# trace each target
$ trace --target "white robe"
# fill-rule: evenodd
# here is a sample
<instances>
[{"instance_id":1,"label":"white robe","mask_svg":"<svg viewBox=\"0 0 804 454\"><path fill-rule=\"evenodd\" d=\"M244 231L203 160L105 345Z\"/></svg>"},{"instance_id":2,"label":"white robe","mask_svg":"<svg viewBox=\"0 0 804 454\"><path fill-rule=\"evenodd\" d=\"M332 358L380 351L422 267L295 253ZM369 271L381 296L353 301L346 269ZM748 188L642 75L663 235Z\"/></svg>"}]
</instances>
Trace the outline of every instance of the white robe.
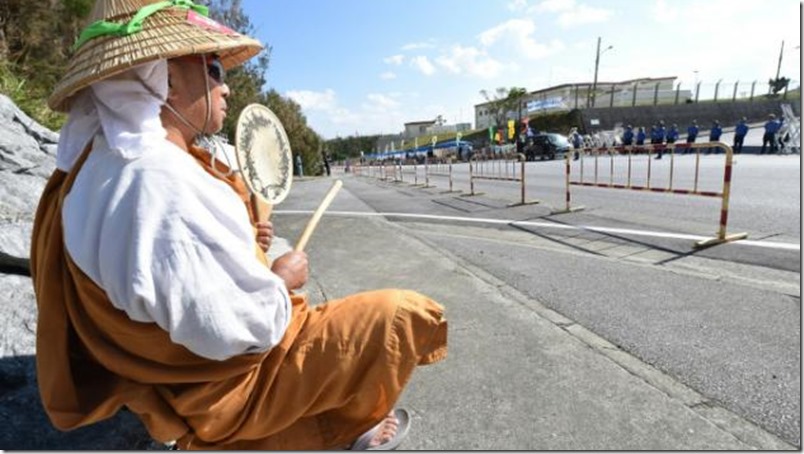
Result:
<instances>
[{"instance_id":1,"label":"white robe","mask_svg":"<svg viewBox=\"0 0 804 454\"><path fill-rule=\"evenodd\" d=\"M167 331L173 341L206 358L221 360L240 354L266 351L279 343L290 321L291 303L284 282L257 259L254 233L244 205L231 187L209 175L191 155L166 141L155 141L152 146L131 157L111 149L101 133L94 137L93 148L65 201L62 213L66 249L71 257L84 273L106 292L115 307L126 312L131 319L142 322L154 322Z\"/></svg>"}]
</instances>

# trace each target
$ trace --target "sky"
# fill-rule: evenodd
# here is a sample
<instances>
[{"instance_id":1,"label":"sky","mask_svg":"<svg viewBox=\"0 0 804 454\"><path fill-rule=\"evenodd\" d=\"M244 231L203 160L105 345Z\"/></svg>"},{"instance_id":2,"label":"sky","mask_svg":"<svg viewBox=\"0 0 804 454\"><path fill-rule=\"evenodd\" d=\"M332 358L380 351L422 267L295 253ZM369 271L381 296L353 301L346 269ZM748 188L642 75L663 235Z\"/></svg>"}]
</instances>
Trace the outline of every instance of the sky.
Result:
<instances>
[{"instance_id":1,"label":"sky","mask_svg":"<svg viewBox=\"0 0 804 454\"><path fill-rule=\"evenodd\" d=\"M532 92L560 84L593 82L597 40L602 39L597 82L613 82L648 77L677 77L685 90L702 81L702 99L722 79L721 92L731 96L735 82L741 81L738 90L743 96L754 79L764 86L776 73L783 40L784 46L780 75L792 79L795 87L801 82L801 2L792 0L242 0L242 7L256 29L254 37L273 48L265 89L272 88L300 104L309 126L325 139L355 135L402 133L406 122L432 120L441 114L448 124L474 122L474 105L485 102L481 89L493 94L498 87L523 87Z\"/></svg>"}]
</instances>

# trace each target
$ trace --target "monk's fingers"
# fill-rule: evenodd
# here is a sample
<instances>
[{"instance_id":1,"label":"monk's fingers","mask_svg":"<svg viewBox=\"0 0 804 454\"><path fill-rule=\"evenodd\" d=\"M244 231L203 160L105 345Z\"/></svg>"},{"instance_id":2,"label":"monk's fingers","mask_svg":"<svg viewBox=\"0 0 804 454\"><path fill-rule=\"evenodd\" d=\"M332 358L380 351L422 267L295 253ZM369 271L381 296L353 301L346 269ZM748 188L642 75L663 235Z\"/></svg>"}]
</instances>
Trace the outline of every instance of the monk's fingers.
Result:
<instances>
[{"instance_id":1,"label":"monk's fingers","mask_svg":"<svg viewBox=\"0 0 804 454\"><path fill-rule=\"evenodd\" d=\"M273 225L271 221L258 221L256 224L257 229L267 229L272 231L273 229Z\"/></svg>"},{"instance_id":2,"label":"monk's fingers","mask_svg":"<svg viewBox=\"0 0 804 454\"><path fill-rule=\"evenodd\" d=\"M274 236L274 232L272 228L268 227L259 227L258 225L257 230L257 235L260 236L268 237L272 237Z\"/></svg>"},{"instance_id":3,"label":"monk's fingers","mask_svg":"<svg viewBox=\"0 0 804 454\"><path fill-rule=\"evenodd\" d=\"M264 238L258 237L257 240L258 244L263 251L267 253L270 248L271 244L271 240L268 238Z\"/></svg>"}]
</instances>

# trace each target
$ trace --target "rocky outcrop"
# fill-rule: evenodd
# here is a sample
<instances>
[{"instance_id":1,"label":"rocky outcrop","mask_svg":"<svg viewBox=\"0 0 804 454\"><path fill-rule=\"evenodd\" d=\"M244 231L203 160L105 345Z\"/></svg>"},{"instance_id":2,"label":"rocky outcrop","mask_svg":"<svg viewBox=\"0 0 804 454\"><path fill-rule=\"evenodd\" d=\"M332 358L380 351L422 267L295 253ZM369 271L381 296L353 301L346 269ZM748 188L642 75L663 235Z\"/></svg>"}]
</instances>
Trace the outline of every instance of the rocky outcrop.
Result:
<instances>
[{"instance_id":1,"label":"rocky outcrop","mask_svg":"<svg viewBox=\"0 0 804 454\"><path fill-rule=\"evenodd\" d=\"M12 450L72 450L163 449L162 445L152 441L137 418L127 411L121 411L114 418L92 426L65 433L53 428L41 405L36 384L35 357L35 338L37 311L31 280L28 276L30 242L33 220L40 195L48 178L55 168L55 157L58 135L38 124L17 108L9 98L0 93L0 290L0 416L0 448Z\"/></svg>"},{"instance_id":2,"label":"rocky outcrop","mask_svg":"<svg viewBox=\"0 0 804 454\"><path fill-rule=\"evenodd\" d=\"M32 222L38 199L48 177L55 167L55 154L58 135L41 126L16 107L12 101L4 95L0 95L0 185L0 272L6 273L13 272L19 274L25 272L20 267L27 267L27 260Z\"/></svg>"}]
</instances>

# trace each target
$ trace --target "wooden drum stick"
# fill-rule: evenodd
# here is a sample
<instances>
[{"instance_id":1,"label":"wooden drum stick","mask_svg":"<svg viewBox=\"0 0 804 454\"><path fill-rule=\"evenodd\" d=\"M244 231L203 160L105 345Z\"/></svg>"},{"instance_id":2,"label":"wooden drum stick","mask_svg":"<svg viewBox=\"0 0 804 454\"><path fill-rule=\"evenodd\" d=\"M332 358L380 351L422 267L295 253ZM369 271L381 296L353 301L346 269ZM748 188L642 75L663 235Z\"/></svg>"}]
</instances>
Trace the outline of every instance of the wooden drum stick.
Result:
<instances>
[{"instance_id":1,"label":"wooden drum stick","mask_svg":"<svg viewBox=\"0 0 804 454\"><path fill-rule=\"evenodd\" d=\"M313 231L316 227L323 213L331 203L342 185L342 180L336 180L307 224L294 249L296 251L303 251L312 234Z\"/></svg>"}]
</instances>

